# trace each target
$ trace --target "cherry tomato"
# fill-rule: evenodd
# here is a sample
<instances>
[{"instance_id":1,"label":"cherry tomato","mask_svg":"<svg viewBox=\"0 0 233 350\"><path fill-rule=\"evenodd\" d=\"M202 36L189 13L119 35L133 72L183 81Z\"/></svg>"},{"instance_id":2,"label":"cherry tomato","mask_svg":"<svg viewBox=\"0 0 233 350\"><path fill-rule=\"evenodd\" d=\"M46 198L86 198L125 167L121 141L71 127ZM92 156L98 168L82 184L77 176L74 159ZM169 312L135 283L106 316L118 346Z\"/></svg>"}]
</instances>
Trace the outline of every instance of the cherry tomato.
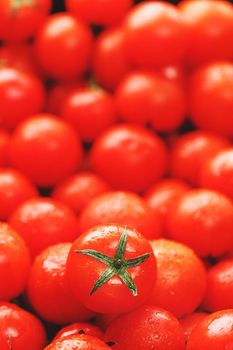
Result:
<instances>
[{"instance_id":1,"label":"cherry tomato","mask_svg":"<svg viewBox=\"0 0 233 350\"><path fill-rule=\"evenodd\" d=\"M215 350L223 350L232 348L233 340L233 331L232 333L233 325L233 309L229 310L224 310L211 314L203 319L193 330L189 338L186 349L189 350L204 350L208 349Z\"/></svg>"},{"instance_id":2,"label":"cherry tomato","mask_svg":"<svg viewBox=\"0 0 233 350\"><path fill-rule=\"evenodd\" d=\"M89 24L93 24L105 26L110 26L115 25L122 20L123 17L134 1L130 0L116 0L118 1L112 0L66 0L66 6L69 11L76 16Z\"/></svg>"},{"instance_id":3,"label":"cherry tomato","mask_svg":"<svg viewBox=\"0 0 233 350\"><path fill-rule=\"evenodd\" d=\"M75 213L79 215L82 211L91 201L93 199L103 193L108 191L109 189L108 185L98 176L91 172L80 172L68 178L58 185L54 190L52 196L56 199L62 202L68 206L75 211Z\"/></svg>"},{"instance_id":4,"label":"cherry tomato","mask_svg":"<svg viewBox=\"0 0 233 350\"><path fill-rule=\"evenodd\" d=\"M72 336L64 337L60 339L59 339L47 346L44 350L69 350L67 349L74 350L109 350L110 348L101 340L95 337L93 337L89 335L74 335Z\"/></svg>"},{"instance_id":5,"label":"cherry tomato","mask_svg":"<svg viewBox=\"0 0 233 350\"><path fill-rule=\"evenodd\" d=\"M8 161L8 147L10 139L10 134L9 136L8 132L3 129L0 128L0 167L3 167L7 165Z\"/></svg>"},{"instance_id":6,"label":"cherry tomato","mask_svg":"<svg viewBox=\"0 0 233 350\"><path fill-rule=\"evenodd\" d=\"M197 312L190 314L180 320L180 322L184 330L184 331L186 342L187 343L189 339L190 335L197 324L198 324L209 314L202 312Z\"/></svg>"},{"instance_id":7,"label":"cherry tomato","mask_svg":"<svg viewBox=\"0 0 233 350\"><path fill-rule=\"evenodd\" d=\"M86 323L82 322L84 323L75 323L67 326L61 329L56 335L56 336L53 341L66 337L69 337L74 335L83 334L89 335L97 338L102 339L104 338L104 334L102 330L98 327L90 323Z\"/></svg>"},{"instance_id":8,"label":"cherry tomato","mask_svg":"<svg viewBox=\"0 0 233 350\"><path fill-rule=\"evenodd\" d=\"M6 224L0 222L0 278L2 282L0 285L0 300L9 300L18 296L23 292L25 287L28 276L30 265L30 255L25 243L19 235L10 227ZM1 327L1 315L0 317L0 329Z\"/></svg>"},{"instance_id":9,"label":"cherry tomato","mask_svg":"<svg viewBox=\"0 0 233 350\"><path fill-rule=\"evenodd\" d=\"M80 141L75 132L70 125L55 116L47 114L42 114L33 116L24 122L20 124L13 134L9 146L9 158L12 165L26 175L31 181L40 186L48 187L56 184L71 174L80 166L82 155L82 149Z\"/></svg>"},{"instance_id":10,"label":"cherry tomato","mask_svg":"<svg viewBox=\"0 0 233 350\"><path fill-rule=\"evenodd\" d=\"M99 88L89 88L87 87L74 90L65 98L62 104L61 110L61 114L63 118L73 126L82 140L87 142L91 142L96 139L99 134L112 125L116 123L117 119L117 114L116 107L114 102L114 98L110 94L103 90Z\"/></svg>"},{"instance_id":11,"label":"cherry tomato","mask_svg":"<svg viewBox=\"0 0 233 350\"><path fill-rule=\"evenodd\" d=\"M111 323L106 332L105 340L114 344L111 348L118 350L140 350L144 349L151 350L157 349L158 350L184 350L185 346L184 341L184 336L182 328L177 319L171 314L169 312L154 306L143 306L125 315L121 316Z\"/></svg>"},{"instance_id":12,"label":"cherry tomato","mask_svg":"<svg viewBox=\"0 0 233 350\"><path fill-rule=\"evenodd\" d=\"M92 63L92 67L93 73L96 79L100 85L107 89L114 91L120 81L126 74L131 68L129 64L125 55L125 45L124 40L125 38L124 33L121 27L116 27L118 28L113 28L103 31L97 38L94 46Z\"/></svg>"},{"instance_id":13,"label":"cherry tomato","mask_svg":"<svg viewBox=\"0 0 233 350\"><path fill-rule=\"evenodd\" d=\"M0 125L6 128L11 129L15 128L19 122L27 118L32 114L41 112L44 106L45 102L45 93L44 88L40 80L34 76L28 73L24 72L11 68L6 68L2 67L4 68L0 68L0 99L1 103L0 110Z\"/></svg>"},{"instance_id":14,"label":"cherry tomato","mask_svg":"<svg viewBox=\"0 0 233 350\"><path fill-rule=\"evenodd\" d=\"M100 135L94 144L90 154L91 165L94 170L98 174L114 188L124 190L140 192L144 191L157 180L163 176L166 171L168 156L166 148L163 142L159 137L148 130L142 127L129 124L123 124L114 126Z\"/></svg>"},{"instance_id":15,"label":"cherry tomato","mask_svg":"<svg viewBox=\"0 0 233 350\"><path fill-rule=\"evenodd\" d=\"M200 172L203 166L210 158L223 149L229 147L229 143L228 140L216 134L199 130L196 130L185 134L181 136L173 143L171 153L171 172L172 176L173 176L186 181L193 185L198 185L199 181Z\"/></svg>"},{"instance_id":16,"label":"cherry tomato","mask_svg":"<svg viewBox=\"0 0 233 350\"><path fill-rule=\"evenodd\" d=\"M92 45L92 35L90 29L85 24L66 13L61 13L55 14L47 18L37 35L35 45L35 50L39 64L46 74L58 79L72 79L77 76L81 76L88 69Z\"/></svg>"},{"instance_id":17,"label":"cherry tomato","mask_svg":"<svg viewBox=\"0 0 233 350\"><path fill-rule=\"evenodd\" d=\"M77 237L79 233L78 223L75 215L68 207L61 203L49 198L34 198L26 201L13 212L9 220L11 226L23 237L27 244L33 257L39 254L43 250L51 245L69 241L73 242Z\"/></svg>"},{"instance_id":18,"label":"cherry tomato","mask_svg":"<svg viewBox=\"0 0 233 350\"><path fill-rule=\"evenodd\" d=\"M125 18L124 28L125 36L125 46L128 58L134 64L146 68L155 68L171 64L174 64L182 62L186 53L187 39L187 29L179 10L173 5L159 1L148 1L134 7Z\"/></svg>"},{"instance_id":19,"label":"cherry tomato","mask_svg":"<svg viewBox=\"0 0 233 350\"><path fill-rule=\"evenodd\" d=\"M233 113L233 64L229 62L215 63L201 67L194 72L191 78L189 86L189 108L192 121L199 127L203 129L215 132L222 135L232 137L233 135L233 121L232 117Z\"/></svg>"},{"instance_id":20,"label":"cherry tomato","mask_svg":"<svg viewBox=\"0 0 233 350\"><path fill-rule=\"evenodd\" d=\"M52 2L51 0L22 0L18 1L6 0L1 0L0 7L0 39L8 41L22 41L30 37L34 36L38 29L41 24L49 13L51 8Z\"/></svg>"},{"instance_id":21,"label":"cherry tomato","mask_svg":"<svg viewBox=\"0 0 233 350\"><path fill-rule=\"evenodd\" d=\"M231 201L224 196L217 192L203 189L199 189L195 190L189 191L181 196L175 204L169 211L167 223L168 233L170 238L181 242L191 247L196 253L202 257L210 256L215 257L220 256L225 253L230 251L233 247L233 237L232 233L233 229L233 206Z\"/></svg>"},{"instance_id":22,"label":"cherry tomato","mask_svg":"<svg viewBox=\"0 0 233 350\"><path fill-rule=\"evenodd\" d=\"M180 8L183 17L188 26L189 45L187 53L187 61L192 65L197 65L216 60L232 59L233 55L232 39L233 33L233 8L229 1L221 0L216 0L214 1L204 0L181 1Z\"/></svg>"},{"instance_id":23,"label":"cherry tomato","mask_svg":"<svg viewBox=\"0 0 233 350\"><path fill-rule=\"evenodd\" d=\"M109 224L95 227L91 229L82 235L74 242L69 255L67 265L67 272L71 290L75 297L87 307L94 311L102 313L121 313L129 311L146 302L151 293L155 283L156 277L156 262L150 244L138 231L124 227Z\"/></svg>"}]
</instances>

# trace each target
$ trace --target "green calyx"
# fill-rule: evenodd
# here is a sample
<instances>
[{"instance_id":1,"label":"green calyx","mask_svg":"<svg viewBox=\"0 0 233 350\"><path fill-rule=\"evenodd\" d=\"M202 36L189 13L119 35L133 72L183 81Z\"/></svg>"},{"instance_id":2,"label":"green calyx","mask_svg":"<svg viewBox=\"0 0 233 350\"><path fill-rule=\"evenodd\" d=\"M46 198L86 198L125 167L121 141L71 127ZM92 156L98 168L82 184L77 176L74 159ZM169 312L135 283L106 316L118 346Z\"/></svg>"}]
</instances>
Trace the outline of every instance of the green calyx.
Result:
<instances>
[{"instance_id":1,"label":"green calyx","mask_svg":"<svg viewBox=\"0 0 233 350\"><path fill-rule=\"evenodd\" d=\"M126 250L127 240L127 230L126 227L120 238L116 251L114 258L112 258L95 250L88 249L80 250L75 250L75 253L86 255L95 259L103 263L107 266L106 270L104 272L96 282L91 290L90 295L91 295L95 292L103 285L114 276L118 276L122 281L126 285L133 295L133 296L137 296L138 292L137 291L137 287L127 270L128 268L132 268L140 265L148 259L151 253L145 254L132 259L127 260L124 258Z\"/></svg>"}]
</instances>

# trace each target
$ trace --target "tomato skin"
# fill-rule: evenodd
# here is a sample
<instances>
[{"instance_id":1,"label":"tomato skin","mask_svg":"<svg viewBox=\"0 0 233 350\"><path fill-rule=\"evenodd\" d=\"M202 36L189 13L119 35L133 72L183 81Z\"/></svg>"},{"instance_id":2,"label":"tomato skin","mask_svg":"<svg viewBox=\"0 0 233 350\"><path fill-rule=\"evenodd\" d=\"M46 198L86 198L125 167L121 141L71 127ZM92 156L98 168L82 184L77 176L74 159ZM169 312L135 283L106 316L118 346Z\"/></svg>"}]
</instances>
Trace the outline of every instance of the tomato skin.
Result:
<instances>
[{"instance_id":1,"label":"tomato skin","mask_svg":"<svg viewBox=\"0 0 233 350\"><path fill-rule=\"evenodd\" d=\"M116 275L99 288L95 293L90 296L90 292L96 282L106 269L106 266L101 262L88 256L75 253L75 250L89 249L93 249L112 257L114 257L119 240L121 235L125 229L124 227L109 224L95 227L84 233L74 242L69 255L67 265L67 275L69 280L69 284L73 295L91 310L101 313L108 313L106 314L118 313L118 314L129 311L142 304L145 303L152 291L156 277L156 262L149 243L138 231L127 228L128 237L126 248L125 259L131 259L147 253L152 253L148 259L143 264L128 270L136 285L138 290L137 296L133 296L131 292L125 284Z\"/></svg>"},{"instance_id":2,"label":"tomato skin","mask_svg":"<svg viewBox=\"0 0 233 350\"><path fill-rule=\"evenodd\" d=\"M10 139L10 135L5 129L1 129L0 127L0 167L3 167L8 165L8 147Z\"/></svg>"},{"instance_id":3,"label":"tomato skin","mask_svg":"<svg viewBox=\"0 0 233 350\"><path fill-rule=\"evenodd\" d=\"M232 59L233 55L232 41L233 31L233 7L231 3L227 1L221 0L220 1L216 0L214 2L206 0L196 0L192 1L182 1L179 5L182 15L188 27L189 35L189 46L187 52L187 60L191 66L195 66L213 61Z\"/></svg>"},{"instance_id":4,"label":"tomato skin","mask_svg":"<svg viewBox=\"0 0 233 350\"><path fill-rule=\"evenodd\" d=\"M230 61L228 62L213 63L208 65L202 66L195 71L191 77L189 85L189 110L191 119L199 128L217 133L220 135L231 137L233 136L233 123L232 119L233 109L233 65Z\"/></svg>"},{"instance_id":5,"label":"tomato skin","mask_svg":"<svg viewBox=\"0 0 233 350\"><path fill-rule=\"evenodd\" d=\"M197 312L190 314L183 318L179 320L184 330L184 331L186 342L187 343L189 339L190 335L197 324L198 324L209 314L202 312Z\"/></svg>"},{"instance_id":6,"label":"tomato skin","mask_svg":"<svg viewBox=\"0 0 233 350\"><path fill-rule=\"evenodd\" d=\"M156 2L148 1L148 2L136 5L129 13L124 22L125 42L125 46L128 58L131 63L141 67L152 69L163 66L182 62L186 53L187 39L187 33L186 26L181 15L175 6L160 1ZM166 31L166 35L162 34Z\"/></svg>"},{"instance_id":7,"label":"tomato skin","mask_svg":"<svg viewBox=\"0 0 233 350\"><path fill-rule=\"evenodd\" d=\"M32 116L24 122L20 124L13 134L9 146L9 158L10 162L15 168L19 170L38 186L45 187L53 186L71 174L80 166L82 155L82 147L79 139L75 132L69 124L53 115L45 114Z\"/></svg>"},{"instance_id":8,"label":"tomato skin","mask_svg":"<svg viewBox=\"0 0 233 350\"><path fill-rule=\"evenodd\" d=\"M4 68L0 68L0 89L1 111L0 122L1 126L10 130L14 128L22 121L27 118L32 114L41 112L44 106L45 102L45 93L44 88L40 80L36 77L34 75L11 68L6 68L2 67Z\"/></svg>"},{"instance_id":9,"label":"tomato skin","mask_svg":"<svg viewBox=\"0 0 233 350\"><path fill-rule=\"evenodd\" d=\"M77 20L67 13L60 13L49 16L46 20L37 35L35 45L35 50L38 60L38 62L45 73L54 78L59 79L74 79L74 78L82 75L87 69L89 65L90 56L92 48L92 44L93 38L90 30L87 26L77 19Z\"/></svg>"},{"instance_id":10,"label":"tomato skin","mask_svg":"<svg viewBox=\"0 0 233 350\"><path fill-rule=\"evenodd\" d=\"M10 225L23 237L27 244L33 257L39 254L43 250L52 245L64 242L71 241L71 242L75 240L79 233L78 221L74 213L65 205L59 202L49 198L34 198L26 201L13 212L9 220Z\"/></svg>"},{"instance_id":11,"label":"tomato skin","mask_svg":"<svg viewBox=\"0 0 233 350\"><path fill-rule=\"evenodd\" d=\"M199 256L204 257L210 256L214 257L218 257L231 250L233 246L233 237L231 233L233 229L233 206L231 201L226 197L217 192L203 189L196 189L183 194L169 212L167 222L168 235L171 239L182 242L192 248Z\"/></svg>"},{"instance_id":12,"label":"tomato skin","mask_svg":"<svg viewBox=\"0 0 233 350\"><path fill-rule=\"evenodd\" d=\"M208 349L215 350L223 350L228 348L231 349L233 342L233 334L232 330L233 322L233 310L232 309L228 310L224 310L217 312L211 314L203 319L195 328L190 335L189 341L188 341L186 349L189 350L204 350Z\"/></svg>"},{"instance_id":13,"label":"tomato skin","mask_svg":"<svg viewBox=\"0 0 233 350\"><path fill-rule=\"evenodd\" d=\"M129 124L123 124L121 125L116 125L102 133L96 140L90 154L90 160L92 169L106 181L112 188L116 189L140 192L144 191L157 180L165 174L167 166L167 150L165 145L159 137L148 130L142 127Z\"/></svg>"},{"instance_id":14,"label":"tomato skin","mask_svg":"<svg viewBox=\"0 0 233 350\"><path fill-rule=\"evenodd\" d=\"M106 332L105 340L115 342L112 348L118 350L139 350L144 349L151 350L155 349L162 350L183 350L185 347L183 330L177 319L171 314L169 312L154 306L143 306L125 315L121 316L111 323Z\"/></svg>"},{"instance_id":15,"label":"tomato skin","mask_svg":"<svg viewBox=\"0 0 233 350\"><path fill-rule=\"evenodd\" d=\"M43 349L46 350L68 350L66 349L75 350L109 350L110 348L101 340L95 337L88 335L73 335L73 336L61 338L53 342L45 348Z\"/></svg>"},{"instance_id":16,"label":"tomato skin","mask_svg":"<svg viewBox=\"0 0 233 350\"><path fill-rule=\"evenodd\" d=\"M90 323L86 323L82 322L83 323L75 323L62 328L56 335L56 336L53 341L66 337L81 334L89 335L97 338L102 339L104 338L104 334L102 330L98 327Z\"/></svg>"}]
</instances>

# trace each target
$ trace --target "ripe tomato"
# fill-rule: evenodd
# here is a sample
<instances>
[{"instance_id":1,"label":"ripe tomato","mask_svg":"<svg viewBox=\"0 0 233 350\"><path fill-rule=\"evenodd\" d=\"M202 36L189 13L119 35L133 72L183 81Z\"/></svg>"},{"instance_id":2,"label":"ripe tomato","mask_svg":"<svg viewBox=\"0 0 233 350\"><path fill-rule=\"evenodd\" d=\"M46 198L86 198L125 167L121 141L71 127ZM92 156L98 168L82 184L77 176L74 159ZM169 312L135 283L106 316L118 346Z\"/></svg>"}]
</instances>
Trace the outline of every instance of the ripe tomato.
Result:
<instances>
[{"instance_id":1,"label":"ripe tomato","mask_svg":"<svg viewBox=\"0 0 233 350\"><path fill-rule=\"evenodd\" d=\"M82 155L82 149L80 141L75 132L69 124L52 115L46 114L42 114L33 116L24 122L20 124L13 134L9 146L9 158L12 165L23 173L32 181L39 186L48 187L56 184L74 172L80 166Z\"/></svg>"},{"instance_id":2,"label":"ripe tomato","mask_svg":"<svg viewBox=\"0 0 233 350\"><path fill-rule=\"evenodd\" d=\"M0 279L2 282L0 285L0 300L9 300L18 296L23 292L25 287L28 276L30 265L30 255L27 247L25 243L19 235L10 227L6 224L0 222ZM0 317L0 329L1 327L1 315Z\"/></svg>"},{"instance_id":3,"label":"ripe tomato","mask_svg":"<svg viewBox=\"0 0 233 350\"><path fill-rule=\"evenodd\" d=\"M222 63L214 63L201 67L194 72L191 78L189 86L189 108L192 121L199 127L203 129L215 132L222 135L232 137L233 135L233 117L232 119L233 111L233 64L230 62L224 62Z\"/></svg>"},{"instance_id":4,"label":"ripe tomato","mask_svg":"<svg viewBox=\"0 0 233 350\"><path fill-rule=\"evenodd\" d=\"M233 55L232 39L233 35L233 8L229 1L221 0L217 0L213 1L205 0L191 0L187 1L182 1L180 5L180 9L183 17L188 26L189 45L187 53L187 61L192 65L199 65L211 61L215 61L227 59L232 59Z\"/></svg>"},{"instance_id":5,"label":"ripe tomato","mask_svg":"<svg viewBox=\"0 0 233 350\"><path fill-rule=\"evenodd\" d=\"M233 340L233 331L232 333L233 325L233 309L229 310L224 310L211 314L203 319L193 330L189 338L186 349L189 350L204 350L208 349L215 350L223 350L232 348Z\"/></svg>"},{"instance_id":6,"label":"ripe tomato","mask_svg":"<svg viewBox=\"0 0 233 350\"><path fill-rule=\"evenodd\" d=\"M113 343L112 349L121 350L140 350L144 349L149 350L184 350L185 346L184 341L184 336L182 328L177 319L170 313L154 306L143 306L125 315L121 316L111 323L106 332L105 341Z\"/></svg>"},{"instance_id":7,"label":"ripe tomato","mask_svg":"<svg viewBox=\"0 0 233 350\"><path fill-rule=\"evenodd\" d=\"M231 250L233 246L233 207L232 202L220 193L203 189L198 189L196 190L189 191L181 196L175 204L169 211L167 223L168 233L170 238L181 242L191 247L196 253L202 257L210 256L215 257L219 256Z\"/></svg>"},{"instance_id":8,"label":"ripe tomato","mask_svg":"<svg viewBox=\"0 0 233 350\"><path fill-rule=\"evenodd\" d=\"M162 140L156 135L145 128L129 124L123 124L121 125L116 125L99 136L94 144L90 154L91 165L94 170L98 174L114 188L124 190L140 192L144 191L157 180L163 176L166 171L168 156L166 147Z\"/></svg>"},{"instance_id":9,"label":"ripe tomato","mask_svg":"<svg viewBox=\"0 0 233 350\"><path fill-rule=\"evenodd\" d=\"M188 342L190 335L197 324L198 324L209 314L202 312L196 312L191 314L190 314L180 320L180 322L184 330L185 337L186 343Z\"/></svg>"},{"instance_id":10,"label":"ripe tomato","mask_svg":"<svg viewBox=\"0 0 233 350\"><path fill-rule=\"evenodd\" d=\"M40 80L34 76L26 72L21 71L11 68L6 68L2 67L4 68L0 68L0 99L1 103L0 110L0 125L5 128L12 129L16 127L18 123L27 118L32 114L41 112L44 106L45 102L45 91L43 86Z\"/></svg>"},{"instance_id":11,"label":"ripe tomato","mask_svg":"<svg viewBox=\"0 0 233 350\"><path fill-rule=\"evenodd\" d=\"M146 68L156 68L170 64L174 64L182 62L186 53L187 39L187 29L179 10L173 5L159 1L157 2L149 1L145 3L139 4L132 9L126 17L124 25L125 39L125 46L128 58L134 64Z\"/></svg>"},{"instance_id":12,"label":"ripe tomato","mask_svg":"<svg viewBox=\"0 0 233 350\"><path fill-rule=\"evenodd\" d=\"M115 25L120 22L125 14L132 4L134 0L116 0L118 1L112 0L66 0L66 6L69 11L76 16L89 24L93 24L105 26L110 26Z\"/></svg>"},{"instance_id":13,"label":"ripe tomato","mask_svg":"<svg viewBox=\"0 0 233 350\"><path fill-rule=\"evenodd\" d=\"M209 159L220 151L230 146L228 140L216 134L199 130L196 130L185 134L181 136L173 143L171 153L171 174L175 177L186 181L193 185L198 185L199 181L200 172L203 166Z\"/></svg>"},{"instance_id":14,"label":"ripe tomato","mask_svg":"<svg viewBox=\"0 0 233 350\"><path fill-rule=\"evenodd\" d=\"M77 76L81 76L88 69L92 45L92 35L90 29L80 21L65 13L60 13L49 16L40 29L36 38L35 49L38 61L45 73L57 79L72 79Z\"/></svg>"},{"instance_id":15,"label":"ripe tomato","mask_svg":"<svg viewBox=\"0 0 233 350\"><path fill-rule=\"evenodd\" d=\"M74 350L109 350L110 348L101 340L95 337L93 337L89 335L74 335L72 336L64 337L53 342L45 348L43 349L46 350L69 350L67 349Z\"/></svg>"},{"instance_id":16,"label":"ripe tomato","mask_svg":"<svg viewBox=\"0 0 233 350\"><path fill-rule=\"evenodd\" d=\"M9 136L8 132L3 129L0 128L0 167L3 167L7 165L8 161L8 147L10 139L10 134Z\"/></svg>"},{"instance_id":17,"label":"ripe tomato","mask_svg":"<svg viewBox=\"0 0 233 350\"><path fill-rule=\"evenodd\" d=\"M53 341L66 337L69 337L74 335L78 335L84 334L92 336L97 338L102 339L104 338L104 334L102 330L98 327L90 323L86 323L82 322L84 323L77 323L71 324L61 329L56 335L56 336Z\"/></svg>"},{"instance_id":18,"label":"ripe tomato","mask_svg":"<svg viewBox=\"0 0 233 350\"><path fill-rule=\"evenodd\" d=\"M0 7L0 40L13 41L22 41L30 37L35 35L39 27L49 13L51 8L52 2L51 0L23 0L17 1L5 0L1 0Z\"/></svg>"},{"instance_id":19,"label":"ripe tomato","mask_svg":"<svg viewBox=\"0 0 233 350\"><path fill-rule=\"evenodd\" d=\"M93 227L101 224L116 223L114 224L125 225L134 228L141 233L148 239L154 239L160 237L162 234L160 224L157 220L157 218L150 209L142 198L135 193L119 191L112 191L100 195L94 199L89 203L81 214L80 219L80 224L81 232L84 232Z\"/></svg>"},{"instance_id":20,"label":"ripe tomato","mask_svg":"<svg viewBox=\"0 0 233 350\"><path fill-rule=\"evenodd\" d=\"M121 27L116 27L118 28L113 28L103 31L97 38L94 46L92 64L92 68L94 76L100 85L107 89L114 91L120 81L126 74L131 68L126 58L125 53L124 33Z\"/></svg>"},{"instance_id":21,"label":"ripe tomato","mask_svg":"<svg viewBox=\"0 0 233 350\"><path fill-rule=\"evenodd\" d=\"M62 202L74 210L78 216L82 211L91 201L93 199L103 193L108 191L109 189L108 185L98 176L91 172L80 172L68 178L58 185L54 190L52 196L56 199Z\"/></svg>"},{"instance_id":22,"label":"ripe tomato","mask_svg":"<svg viewBox=\"0 0 233 350\"><path fill-rule=\"evenodd\" d=\"M129 311L146 302L151 293L155 283L156 277L156 262L150 244L138 231L110 224L94 227L82 235L74 242L69 255L67 265L67 273L71 290L75 297L87 307L92 310L101 313L121 313Z\"/></svg>"},{"instance_id":23,"label":"ripe tomato","mask_svg":"<svg viewBox=\"0 0 233 350\"><path fill-rule=\"evenodd\" d=\"M82 88L73 90L64 100L61 107L61 116L74 127L80 137L83 141L90 142L94 141L99 134L112 125L116 123L117 119L117 114L116 107L114 102L114 98L110 94L103 90L99 88L87 88Z\"/></svg>"},{"instance_id":24,"label":"ripe tomato","mask_svg":"<svg viewBox=\"0 0 233 350\"><path fill-rule=\"evenodd\" d=\"M29 300L32 306L40 317L56 324L66 324L77 321L84 321L90 319L93 314L73 298L68 285L66 275L66 264L68 255L72 245L71 243L62 243L50 247L40 253L35 259L31 269L28 281L27 294Z\"/></svg>"},{"instance_id":25,"label":"ripe tomato","mask_svg":"<svg viewBox=\"0 0 233 350\"><path fill-rule=\"evenodd\" d=\"M77 237L79 233L77 220L75 215L68 207L61 203L49 198L34 198L26 201L13 212L9 220L11 226L23 237L27 244L33 257L39 254L43 250L51 245L69 241L73 242Z\"/></svg>"}]
</instances>

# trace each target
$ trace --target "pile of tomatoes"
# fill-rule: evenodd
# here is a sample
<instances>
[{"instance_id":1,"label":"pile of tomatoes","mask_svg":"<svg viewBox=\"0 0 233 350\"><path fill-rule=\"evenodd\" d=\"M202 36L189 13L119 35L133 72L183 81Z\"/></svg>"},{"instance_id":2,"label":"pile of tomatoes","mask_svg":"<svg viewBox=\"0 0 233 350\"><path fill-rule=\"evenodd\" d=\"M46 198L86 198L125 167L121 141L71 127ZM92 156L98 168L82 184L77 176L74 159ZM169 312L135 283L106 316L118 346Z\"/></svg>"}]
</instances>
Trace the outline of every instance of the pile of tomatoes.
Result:
<instances>
[{"instance_id":1,"label":"pile of tomatoes","mask_svg":"<svg viewBox=\"0 0 233 350\"><path fill-rule=\"evenodd\" d=\"M65 0L63 12L55 12L53 0L0 0L0 350L233 350L233 72L233 6L229 0L183 0L176 6L167 1L99 0Z\"/></svg>"}]
</instances>

